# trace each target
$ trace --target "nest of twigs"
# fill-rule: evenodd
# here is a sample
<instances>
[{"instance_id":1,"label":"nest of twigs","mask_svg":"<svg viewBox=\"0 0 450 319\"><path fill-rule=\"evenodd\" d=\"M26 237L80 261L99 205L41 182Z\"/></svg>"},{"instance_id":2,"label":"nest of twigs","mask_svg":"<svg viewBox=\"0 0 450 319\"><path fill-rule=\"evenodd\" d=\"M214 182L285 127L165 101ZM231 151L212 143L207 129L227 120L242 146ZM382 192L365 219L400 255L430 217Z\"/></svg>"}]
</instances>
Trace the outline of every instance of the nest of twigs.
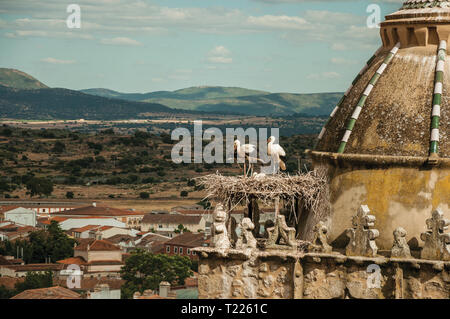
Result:
<instances>
[{"instance_id":1,"label":"nest of twigs","mask_svg":"<svg viewBox=\"0 0 450 319\"><path fill-rule=\"evenodd\" d=\"M291 206L291 210L295 211L295 200L301 200L301 204L313 212L319 209L321 200L326 190L327 179L325 173L320 171L311 171L307 173L296 175L279 174L275 175L268 175L261 177L254 176L250 177L240 176L224 176L218 173L204 176L196 178L197 184L204 187L207 194L205 199L214 199L228 205L232 210L239 205L246 205L252 200L258 200L266 206L273 206L274 199L278 198Z\"/></svg>"}]
</instances>

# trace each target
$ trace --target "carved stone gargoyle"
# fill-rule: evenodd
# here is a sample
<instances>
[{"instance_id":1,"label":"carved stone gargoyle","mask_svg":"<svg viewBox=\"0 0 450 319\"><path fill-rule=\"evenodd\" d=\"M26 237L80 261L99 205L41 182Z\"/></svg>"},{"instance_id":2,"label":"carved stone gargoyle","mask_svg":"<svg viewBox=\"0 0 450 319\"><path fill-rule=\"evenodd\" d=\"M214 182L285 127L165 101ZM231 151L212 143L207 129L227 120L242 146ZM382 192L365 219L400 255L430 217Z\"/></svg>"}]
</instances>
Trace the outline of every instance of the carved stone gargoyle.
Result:
<instances>
[{"instance_id":1,"label":"carved stone gargoyle","mask_svg":"<svg viewBox=\"0 0 450 319\"><path fill-rule=\"evenodd\" d=\"M439 260L450 261L450 234L445 232L450 224L450 220L443 218L442 210L438 209L432 212L432 218L426 220L427 227L429 230L421 234L421 238L425 243L421 253L421 258L426 259L435 260Z\"/></svg>"},{"instance_id":2,"label":"carved stone gargoyle","mask_svg":"<svg viewBox=\"0 0 450 319\"><path fill-rule=\"evenodd\" d=\"M353 227L346 230L346 234L350 239L350 240L346 248L346 256L354 256L375 257L377 253L378 249L375 240L379 235L379 231L376 229L370 229L370 227L373 227L376 219L375 215L369 215L370 211L367 205L361 205L357 212L357 214L353 217L352 222Z\"/></svg>"},{"instance_id":3,"label":"carved stone gargoyle","mask_svg":"<svg viewBox=\"0 0 450 319\"><path fill-rule=\"evenodd\" d=\"M284 215L278 215L274 226L267 229L267 231L269 236L266 243L265 248L268 249L297 249L297 243L295 239L295 235L296 231L295 228L289 227L287 226Z\"/></svg>"},{"instance_id":4,"label":"carved stone gargoyle","mask_svg":"<svg viewBox=\"0 0 450 319\"><path fill-rule=\"evenodd\" d=\"M308 247L308 251L310 252L325 253L331 253L332 251L332 246L328 244L328 229L326 225L321 220L319 223L315 225L313 229L314 233L314 238L311 245Z\"/></svg>"},{"instance_id":5,"label":"carved stone gargoyle","mask_svg":"<svg viewBox=\"0 0 450 319\"><path fill-rule=\"evenodd\" d=\"M221 249L227 249L231 246L226 225L225 222L226 222L227 214L222 205L218 204L215 209L213 214L214 218L213 224L211 228L213 247Z\"/></svg>"},{"instance_id":6,"label":"carved stone gargoyle","mask_svg":"<svg viewBox=\"0 0 450 319\"><path fill-rule=\"evenodd\" d=\"M409 245L407 244L406 237L407 233L406 230L401 227L397 227L393 232L394 238L393 246L391 250L391 257L398 258L411 258L411 255Z\"/></svg>"},{"instance_id":7,"label":"carved stone gargoyle","mask_svg":"<svg viewBox=\"0 0 450 319\"><path fill-rule=\"evenodd\" d=\"M240 226L240 235L236 243L236 249L256 248L257 244L257 242L252 232L254 228L254 224L253 223L250 219L246 217L241 221Z\"/></svg>"}]
</instances>

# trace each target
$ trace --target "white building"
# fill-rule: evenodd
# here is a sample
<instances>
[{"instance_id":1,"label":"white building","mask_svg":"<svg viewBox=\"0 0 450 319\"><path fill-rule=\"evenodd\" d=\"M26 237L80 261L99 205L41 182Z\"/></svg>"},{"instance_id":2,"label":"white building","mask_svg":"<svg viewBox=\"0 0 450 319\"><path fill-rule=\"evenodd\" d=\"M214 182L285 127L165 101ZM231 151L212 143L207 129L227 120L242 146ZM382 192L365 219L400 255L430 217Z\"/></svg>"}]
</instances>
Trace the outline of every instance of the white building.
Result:
<instances>
[{"instance_id":1,"label":"white building","mask_svg":"<svg viewBox=\"0 0 450 319\"><path fill-rule=\"evenodd\" d=\"M119 221L115 218L95 217L94 218L90 217L54 217L56 218L47 219L39 222L47 226L50 225L51 221L54 220L58 222L62 230L67 230L81 228L89 225L102 226L111 226L121 228L125 228L128 226L123 222Z\"/></svg>"},{"instance_id":2,"label":"white building","mask_svg":"<svg viewBox=\"0 0 450 319\"><path fill-rule=\"evenodd\" d=\"M9 221L13 222L17 224L29 226L36 227L37 221L36 213L34 210L21 207L19 207L14 209L7 211L3 213L5 221Z\"/></svg>"}]
</instances>

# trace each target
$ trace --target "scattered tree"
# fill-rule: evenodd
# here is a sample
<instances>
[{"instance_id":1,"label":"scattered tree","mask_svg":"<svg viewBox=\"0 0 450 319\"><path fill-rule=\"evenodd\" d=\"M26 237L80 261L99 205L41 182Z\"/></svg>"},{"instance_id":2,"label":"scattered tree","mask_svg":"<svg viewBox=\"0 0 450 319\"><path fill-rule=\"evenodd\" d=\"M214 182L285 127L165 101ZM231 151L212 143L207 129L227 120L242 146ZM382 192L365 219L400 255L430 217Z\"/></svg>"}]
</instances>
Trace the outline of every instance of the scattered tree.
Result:
<instances>
[{"instance_id":1,"label":"scattered tree","mask_svg":"<svg viewBox=\"0 0 450 319\"><path fill-rule=\"evenodd\" d=\"M46 178L40 178L32 177L26 184L26 188L28 189L30 197L32 197L36 195L41 195L50 196L53 191L53 185L52 181Z\"/></svg>"},{"instance_id":2,"label":"scattered tree","mask_svg":"<svg viewBox=\"0 0 450 319\"><path fill-rule=\"evenodd\" d=\"M57 153L61 153L65 151L66 146L63 142L59 141L56 141L52 150L53 152Z\"/></svg>"},{"instance_id":3,"label":"scattered tree","mask_svg":"<svg viewBox=\"0 0 450 319\"><path fill-rule=\"evenodd\" d=\"M180 192L180 196L183 197L187 197L188 196L188 192L184 190Z\"/></svg>"},{"instance_id":4,"label":"scattered tree","mask_svg":"<svg viewBox=\"0 0 450 319\"><path fill-rule=\"evenodd\" d=\"M183 285L186 278L193 274L191 268L192 263L190 259L184 256L175 255L171 256L163 254L153 254L142 249L138 249L131 253L131 255L126 259L125 264L122 268L121 273L121 277L127 282L121 287L122 294L122 298L127 299L132 298L133 294L137 291L141 293L147 289L155 290L161 281L166 281L173 284Z\"/></svg>"},{"instance_id":5,"label":"scattered tree","mask_svg":"<svg viewBox=\"0 0 450 319\"><path fill-rule=\"evenodd\" d=\"M74 193L72 191L68 191L67 193L66 191L66 198L69 199L73 199L74 197Z\"/></svg>"},{"instance_id":6,"label":"scattered tree","mask_svg":"<svg viewBox=\"0 0 450 319\"><path fill-rule=\"evenodd\" d=\"M174 233L179 233L190 232L190 230L185 227L183 226L185 225L179 224L175 230L174 229Z\"/></svg>"},{"instance_id":7,"label":"scattered tree","mask_svg":"<svg viewBox=\"0 0 450 319\"><path fill-rule=\"evenodd\" d=\"M141 199L148 199L150 196L151 195L147 192L140 192L139 196L140 196Z\"/></svg>"},{"instance_id":8,"label":"scattered tree","mask_svg":"<svg viewBox=\"0 0 450 319\"><path fill-rule=\"evenodd\" d=\"M27 273L24 281L22 282L18 282L15 284L16 294L17 294L26 290L30 289L34 289L52 287L53 285L53 276L51 271L48 271L44 273L29 272Z\"/></svg>"}]
</instances>

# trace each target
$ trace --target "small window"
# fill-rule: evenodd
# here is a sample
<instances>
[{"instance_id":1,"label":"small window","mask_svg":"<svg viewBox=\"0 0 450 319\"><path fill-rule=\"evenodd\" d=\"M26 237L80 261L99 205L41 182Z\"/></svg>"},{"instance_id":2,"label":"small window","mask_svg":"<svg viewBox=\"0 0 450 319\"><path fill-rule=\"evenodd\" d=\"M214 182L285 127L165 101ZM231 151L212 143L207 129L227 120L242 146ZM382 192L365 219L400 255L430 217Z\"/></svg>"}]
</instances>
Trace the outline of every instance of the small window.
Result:
<instances>
[{"instance_id":1,"label":"small window","mask_svg":"<svg viewBox=\"0 0 450 319\"><path fill-rule=\"evenodd\" d=\"M178 247L174 247L174 253L178 253Z\"/></svg>"},{"instance_id":2,"label":"small window","mask_svg":"<svg viewBox=\"0 0 450 319\"><path fill-rule=\"evenodd\" d=\"M170 246L167 246L166 248L166 252L169 253L170 253Z\"/></svg>"},{"instance_id":3,"label":"small window","mask_svg":"<svg viewBox=\"0 0 450 319\"><path fill-rule=\"evenodd\" d=\"M193 250L192 255L196 255L196 252L194 251Z\"/></svg>"},{"instance_id":4,"label":"small window","mask_svg":"<svg viewBox=\"0 0 450 319\"><path fill-rule=\"evenodd\" d=\"M179 249L179 253L182 254L183 252L183 247L180 247Z\"/></svg>"},{"instance_id":5,"label":"small window","mask_svg":"<svg viewBox=\"0 0 450 319\"><path fill-rule=\"evenodd\" d=\"M163 226L162 225L158 225L158 228L163 228Z\"/></svg>"},{"instance_id":6,"label":"small window","mask_svg":"<svg viewBox=\"0 0 450 319\"><path fill-rule=\"evenodd\" d=\"M189 248L187 249L187 253L189 256L191 252Z\"/></svg>"}]
</instances>

